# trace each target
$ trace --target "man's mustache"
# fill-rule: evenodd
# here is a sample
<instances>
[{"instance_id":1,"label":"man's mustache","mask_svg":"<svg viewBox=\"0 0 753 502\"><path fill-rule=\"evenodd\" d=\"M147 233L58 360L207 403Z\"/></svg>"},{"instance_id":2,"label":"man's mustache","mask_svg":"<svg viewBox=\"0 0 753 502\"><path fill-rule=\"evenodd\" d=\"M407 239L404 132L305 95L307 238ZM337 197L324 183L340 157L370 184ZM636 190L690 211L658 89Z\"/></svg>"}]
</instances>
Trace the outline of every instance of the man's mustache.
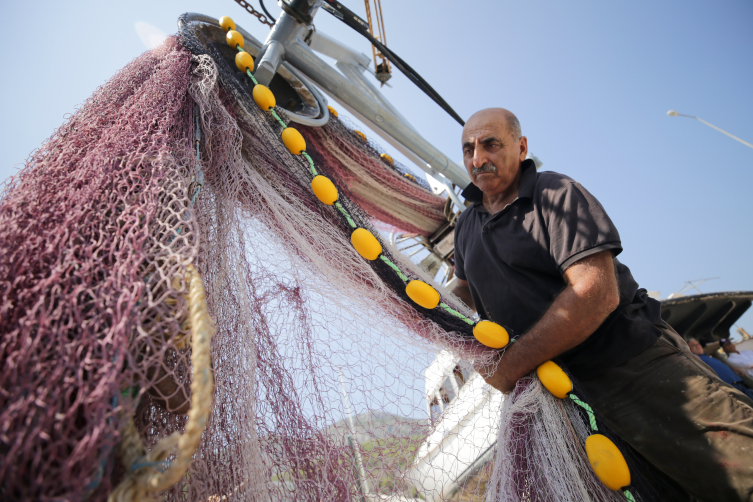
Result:
<instances>
[{"instance_id":1,"label":"man's mustache","mask_svg":"<svg viewBox=\"0 0 753 502\"><path fill-rule=\"evenodd\" d=\"M496 167L490 163L487 162L482 165L481 166L472 168L472 175L477 175L481 173L488 172L496 172Z\"/></svg>"}]
</instances>

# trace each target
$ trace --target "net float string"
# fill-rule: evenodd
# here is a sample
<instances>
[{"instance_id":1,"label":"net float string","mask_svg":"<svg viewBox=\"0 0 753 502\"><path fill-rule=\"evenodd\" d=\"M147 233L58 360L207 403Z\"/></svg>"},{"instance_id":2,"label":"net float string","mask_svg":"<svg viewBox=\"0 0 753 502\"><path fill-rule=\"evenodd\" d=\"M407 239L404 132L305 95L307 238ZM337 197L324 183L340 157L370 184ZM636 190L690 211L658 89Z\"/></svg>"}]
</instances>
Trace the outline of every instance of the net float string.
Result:
<instances>
[{"instance_id":1,"label":"net float string","mask_svg":"<svg viewBox=\"0 0 753 502\"><path fill-rule=\"evenodd\" d=\"M611 490L622 491L628 501L635 502L635 498L628 488L631 483L631 474L624 457L616 445L606 436L597 433L598 429L594 413L590 406L573 394L573 384L571 380L558 364L552 361L548 361L537 367L536 372L542 384L551 394L560 399L569 398L587 413L592 434L585 440L585 447L588 459L598 479Z\"/></svg>"}]
</instances>

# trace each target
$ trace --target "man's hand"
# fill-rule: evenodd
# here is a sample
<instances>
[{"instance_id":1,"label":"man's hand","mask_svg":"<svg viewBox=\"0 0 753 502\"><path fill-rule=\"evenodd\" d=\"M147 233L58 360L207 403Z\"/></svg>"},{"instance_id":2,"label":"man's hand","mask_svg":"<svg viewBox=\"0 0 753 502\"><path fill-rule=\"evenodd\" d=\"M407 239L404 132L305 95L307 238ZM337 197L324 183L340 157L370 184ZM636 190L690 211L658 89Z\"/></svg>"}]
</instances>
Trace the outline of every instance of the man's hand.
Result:
<instances>
[{"instance_id":1,"label":"man's hand","mask_svg":"<svg viewBox=\"0 0 753 502\"><path fill-rule=\"evenodd\" d=\"M485 381L505 394L514 389L517 380L528 374L541 364L556 357L586 340L619 305L619 295L613 260L611 251L607 250L594 254L576 262L567 269L564 274L567 286L557 297L539 321L523 336L507 348L498 365L477 368Z\"/></svg>"},{"instance_id":2,"label":"man's hand","mask_svg":"<svg viewBox=\"0 0 753 502\"><path fill-rule=\"evenodd\" d=\"M497 357L495 361L488 365L476 365L475 369L485 380L488 384L505 394L507 394L513 391L519 378L514 377L511 372L505 370L504 366L508 361L507 354L512 347L510 346L506 352L504 357Z\"/></svg>"}]
</instances>

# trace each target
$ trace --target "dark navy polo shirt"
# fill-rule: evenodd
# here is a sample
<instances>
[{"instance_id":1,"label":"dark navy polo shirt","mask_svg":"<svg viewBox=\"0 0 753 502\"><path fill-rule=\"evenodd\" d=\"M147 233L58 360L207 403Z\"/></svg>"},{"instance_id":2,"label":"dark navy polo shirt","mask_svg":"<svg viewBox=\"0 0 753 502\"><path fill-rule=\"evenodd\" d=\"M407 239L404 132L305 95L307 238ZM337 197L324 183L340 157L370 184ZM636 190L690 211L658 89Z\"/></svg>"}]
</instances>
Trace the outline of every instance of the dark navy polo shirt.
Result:
<instances>
[{"instance_id":1,"label":"dark navy polo shirt","mask_svg":"<svg viewBox=\"0 0 753 502\"><path fill-rule=\"evenodd\" d=\"M623 250L617 230L598 200L577 182L566 176L552 172L537 172L531 159L522 162L518 197L500 212L490 215L482 205L482 192L472 183L461 194L471 205L459 217L455 231L455 272L458 278L468 281L471 293L480 317L491 320L506 327L516 335L522 335L540 319L560 292L566 287L563 272L575 262L597 252L610 249L614 257ZM659 302L647 296L645 289L639 289L628 268L615 258L614 262L618 279L620 298L619 306L587 340L559 357L573 375L581 379L590 378L637 355L655 342L664 323L661 319Z\"/></svg>"}]
</instances>

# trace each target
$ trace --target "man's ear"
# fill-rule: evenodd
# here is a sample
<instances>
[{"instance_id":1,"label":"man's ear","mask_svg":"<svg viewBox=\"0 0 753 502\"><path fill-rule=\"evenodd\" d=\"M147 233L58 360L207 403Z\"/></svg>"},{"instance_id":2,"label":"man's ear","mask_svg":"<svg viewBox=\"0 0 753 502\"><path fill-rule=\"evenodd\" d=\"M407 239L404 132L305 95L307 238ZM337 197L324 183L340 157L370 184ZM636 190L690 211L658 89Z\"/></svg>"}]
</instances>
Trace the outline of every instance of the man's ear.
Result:
<instances>
[{"instance_id":1,"label":"man's ear","mask_svg":"<svg viewBox=\"0 0 753 502\"><path fill-rule=\"evenodd\" d=\"M522 162L525 160L528 152L527 139L527 137L523 136L518 140L519 142L519 161Z\"/></svg>"}]
</instances>

